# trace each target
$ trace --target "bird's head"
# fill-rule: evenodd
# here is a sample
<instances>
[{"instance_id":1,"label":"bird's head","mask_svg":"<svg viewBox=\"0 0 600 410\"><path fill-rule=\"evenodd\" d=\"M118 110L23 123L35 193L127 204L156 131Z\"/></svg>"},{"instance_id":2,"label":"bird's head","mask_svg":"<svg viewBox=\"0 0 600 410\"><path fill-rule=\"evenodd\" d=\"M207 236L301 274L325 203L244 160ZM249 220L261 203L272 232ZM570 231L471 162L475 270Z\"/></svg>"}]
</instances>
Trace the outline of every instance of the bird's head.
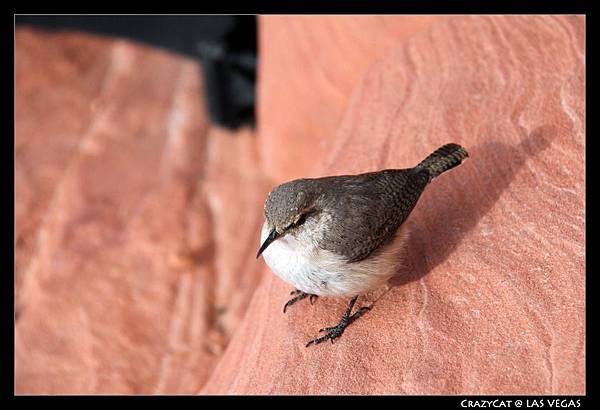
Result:
<instances>
[{"instance_id":1,"label":"bird's head","mask_svg":"<svg viewBox=\"0 0 600 410\"><path fill-rule=\"evenodd\" d=\"M319 212L318 202L319 196L317 188L312 180L304 179L299 179L279 185L270 192L265 202L264 210L267 229L269 233L258 251L257 258L261 255L264 250L275 240L289 233L294 232L302 228L307 219L317 216Z\"/></svg>"}]
</instances>

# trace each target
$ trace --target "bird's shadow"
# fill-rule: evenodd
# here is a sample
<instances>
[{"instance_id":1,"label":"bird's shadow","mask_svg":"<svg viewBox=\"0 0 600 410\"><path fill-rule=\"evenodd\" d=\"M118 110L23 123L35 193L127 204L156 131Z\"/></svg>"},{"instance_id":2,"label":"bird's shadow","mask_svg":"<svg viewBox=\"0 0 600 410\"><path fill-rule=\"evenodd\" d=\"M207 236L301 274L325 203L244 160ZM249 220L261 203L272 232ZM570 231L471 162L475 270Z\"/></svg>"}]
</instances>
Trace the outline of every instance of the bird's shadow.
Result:
<instances>
[{"instance_id":1,"label":"bird's shadow","mask_svg":"<svg viewBox=\"0 0 600 410\"><path fill-rule=\"evenodd\" d=\"M412 225L405 262L396 275L389 280L387 290L373 301L373 304L394 288L421 279L451 255L468 233L476 227L480 219L490 211L501 195L510 185L519 171L525 164L528 159L536 156L549 147L556 136L555 126L540 126L524 136L520 143L514 146L499 142L487 142L469 149L469 166L477 168L469 172L463 172L464 178L460 187L460 194L456 194L459 198L451 203L438 195L437 198L423 198L430 203L421 205L430 207L426 219L422 213L416 212L415 218L409 221ZM431 240L435 239L435 249L432 253Z\"/></svg>"}]
</instances>

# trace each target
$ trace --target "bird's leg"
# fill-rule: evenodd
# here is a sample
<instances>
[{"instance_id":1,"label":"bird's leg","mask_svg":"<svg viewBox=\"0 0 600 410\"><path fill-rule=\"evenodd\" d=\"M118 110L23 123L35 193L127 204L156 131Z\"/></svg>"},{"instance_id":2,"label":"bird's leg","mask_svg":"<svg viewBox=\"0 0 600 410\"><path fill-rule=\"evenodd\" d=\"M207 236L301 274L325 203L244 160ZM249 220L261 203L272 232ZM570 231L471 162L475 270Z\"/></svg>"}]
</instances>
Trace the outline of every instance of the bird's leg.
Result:
<instances>
[{"instance_id":1,"label":"bird's leg","mask_svg":"<svg viewBox=\"0 0 600 410\"><path fill-rule=\"evenodd\" d=\"M353 307L357 300L358 296L354 296L351 300L345 312L340 321L336 326L320 329L320 332L328 332L323 336L315 339L309 342L306 346L307 347L313 344L318 344L324 341L329 339L333 343L335 338L340 337L343 333L346 327L357 319L370 309L369 307L362 307L357 311L354 314L350 315Z\"/></svg>"},{"instance_id":2,"label":"bird's leg","mask_svg":"<svg viewBox=\"0 0 600 410\"><path fill-rule=\"evenodd\" d=\"M312 306L313 302L313 298L317 298L319 296L315 295L306 293L296 289L289 294L291 295L295 295L295 297L291 299L284 305L283 312L285 313L287 308L298 301L310 296L310 301Z\"/></svg>"}]
</instances>

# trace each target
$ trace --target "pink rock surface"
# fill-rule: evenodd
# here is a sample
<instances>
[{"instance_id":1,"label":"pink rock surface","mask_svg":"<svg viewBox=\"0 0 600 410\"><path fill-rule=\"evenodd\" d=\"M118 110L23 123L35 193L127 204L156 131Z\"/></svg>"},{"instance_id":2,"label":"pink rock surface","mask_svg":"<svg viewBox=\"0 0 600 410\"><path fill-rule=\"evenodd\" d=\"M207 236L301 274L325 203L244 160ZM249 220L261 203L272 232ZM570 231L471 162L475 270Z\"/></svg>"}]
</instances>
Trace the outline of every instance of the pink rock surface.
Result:
<instances>
[{"instance_id":1,"label":"pink rock surface","mask_svg":"<svg viewBox=\"0 0 600 410\"><path fill-rule=\"evenodd\" d=\"M259 77L260 87L271 91L260 93L260 100L257 108L259 146L265 174L274 180L283 181L305 177L337 143L337 134L344 111L352 94L373 62L381 58L405 38L425 28L439 17L433 16L417 16L400 19L395 16L284 16L265 16L260 19L259 36L260 44Z\"/></svg>"},{"instance_id":2,"label":"pink rock surface","mask_svg":"<svg viewBox=\"0 0 600 410\"><path fill-rule=\"evenodd\" d=\"M266 163L288 164L277 168L278 182L296 171L312 175L339 174L412 166L441 144L452 141L464 145L472 155L467 163L434 181L423 195L409 222L413 229L407 264L386 289L358 300L373 305L373 310L349 327L338 342L305 348L304 343L316 336L319 328L337 323L348 301L320 298L313 307L307 302L295 306L285 315L280 312L291 288L273 275L262 281L235 336L202 392L210 393L345 394L387 393L396 394L584 394L584 93L583 17L562 16L464 17L441 17L408 38L399 40L381 59L372 59L367 73L356 82L336 134L323 136L320 125L295 114L296 95L310 91L319 94L345 77L349 66L341 59L321 70L322 77L299 65L282 93L281 77L291 76L289 68L263 60L260 90L260 134ZM268 17L262 19L262 49L268 51L286 35L285 50L279 51L309 63L316 55L327 55L335 46L324 40L322 48L307 47L305 38L328 38L323 27L290 33L297 19L280 17L276 24ZM350 27L333 30L337 39L351 36ZM287 122L273 114L284 107L290 111ZM385 38L389 33L389 25L373 28ZM307 144L297 158L290 145ZM413 17L395 17L398 27ZM294 121L297 127L292 136L288 123ZM327 114L331 107L318 106Z\"/></svg>"},{"instance_id":3,"label":"pink rock surface","mask_svg":"<svg viewBox=\"0 0 600 410\"><path fill-rule=\"evenodd\" d=\"M584 18L575 16L446 17L392 16L260 16L259 134L244 130L232 135L206 123L198 64L153 48L97 36L18 29L16 37L16 325L16 393L395 394L584 394L584 364ZM306 300L281 313L292 289L255 260L263 201L271 186L292 178L412 166L441 144L453 141L469 149L470 160L431 183L408 222L412 228L407 261L389 287L360 297L359 304L372 304L372 310L350 326L337 342L304 348L321 327L336 324L348 301L320 297L312 307Z\"/></svg>"},{"instance_id":4,"label":"pink rock surface","mask_svg":"<svg viewBox=\"0 0 600 410\"><path fill-rule=\"evenodd\" d=\"M259 209L267 190L257 169L253 134L246 130L234 135L209 126L205 118L198 63L155 49L81 34L51 34L25 29L16 31L16 216L17 252L16 393L191 393L199 390L223 350L258 281L261 266L241 264L239 255L252 254L248 246L260 222ZM231 242L230 232L236 231L238 240Z\"/></svg>"},{"instance_id":5,"label":"pink rock surface","mask_svg":"<svg viewBox=\"0 0 600 410\"><path fill-rule=\"evenodd\" d=\"M25 31L18 31L15 63L16 89L15 95L16 127L15 143L16 237L16 294L19 299L26 266L35 249L34 238L51 200L53 191L77 149L80 138L90 124L95 111L100 103L100 90L109 65L109 48L106 40L76 36L58 36L55 43L48 44L44 36ZM46 92L53 89L61 92ZM53 64L42 63L53 60ZM83 99L87 104L80 104ZM72 57L76 52L77 58Z\"/></svg>"}]
</instances>

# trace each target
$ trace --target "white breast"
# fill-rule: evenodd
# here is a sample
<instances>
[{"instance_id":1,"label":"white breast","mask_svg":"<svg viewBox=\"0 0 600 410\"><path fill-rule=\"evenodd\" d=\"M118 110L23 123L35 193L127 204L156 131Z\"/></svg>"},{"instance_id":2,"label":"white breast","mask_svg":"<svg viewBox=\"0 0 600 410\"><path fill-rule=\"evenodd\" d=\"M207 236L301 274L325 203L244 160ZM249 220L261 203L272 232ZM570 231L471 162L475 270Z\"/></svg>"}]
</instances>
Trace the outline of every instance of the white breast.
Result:
<instances>
[{"instance_id":1,"label":"white breast","mask_svg":"<svg viewBox=\"0 0 600 410\"><path fill-rule=\"evenodd\" d=\"M339 256L329 251L317 248L314 238L310 237L307 232L294 235L289 234L275 240L262 254L267 264L273 272L296 288L306 293L322 296L353 296L376 288L382 285L392 276L396 274L401 264L404 246L408 235L405 222L397 233L395 239L377 254L359 262L349 263ZM269 232L265 221L261 234L261 243L265 240Z\"/></svg>"}]
</instances>

